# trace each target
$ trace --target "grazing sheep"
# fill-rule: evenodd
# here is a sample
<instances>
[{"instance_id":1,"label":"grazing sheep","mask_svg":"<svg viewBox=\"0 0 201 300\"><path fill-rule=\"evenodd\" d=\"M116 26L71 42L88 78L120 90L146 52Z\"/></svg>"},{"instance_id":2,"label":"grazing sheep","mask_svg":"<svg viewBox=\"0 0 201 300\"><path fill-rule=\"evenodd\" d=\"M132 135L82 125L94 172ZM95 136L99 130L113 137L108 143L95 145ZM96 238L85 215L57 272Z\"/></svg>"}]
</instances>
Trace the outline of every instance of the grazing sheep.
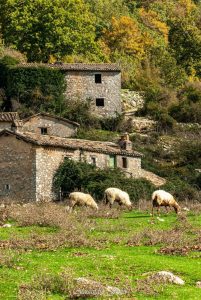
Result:
<instances>
[{"instance_id":1,"label":"grazing sheep","mask_svg":"<svg viewBox=\"0 0 201 300\"><path fill-rule=\"evenodd\" d=\"M70 208L73 209L76 205L79 206L87 206L92 208L98 210L98 206L96 202L94 200L90 194L86 194L81 192L72 192L69 196L70 204Z\"/></svg>"},{"instance_id":2,"label":"grazing sheep","mask_svg":"<svg viewBox=\"0 0 201 300\"><path fill-rule=\"evenodd\" d=\"M152 197L152 217L154 214L154 208L157 207L157 211L159 214L160 208L161 206L165 206L165 207L168 212L167 207L173 207L176 213L179 213L181 209L180 207L174 198L171 194L163 190L157 190L153 192Z\"/></svg>"},{"instance_id":3,"label":"grazing sheep","mask_svg":"<svg viewBox=\"0 0 201 300\"><path fill-rule=\"evenodd\" d=\"M107 188L104 193L104 199L107 205L109 202L110 209L115 201L121 206L121 205L125 205L129 210L132 210L132 204L129 197L128 193L125 192L117 188Z\"/></svg>"}]
</instances>

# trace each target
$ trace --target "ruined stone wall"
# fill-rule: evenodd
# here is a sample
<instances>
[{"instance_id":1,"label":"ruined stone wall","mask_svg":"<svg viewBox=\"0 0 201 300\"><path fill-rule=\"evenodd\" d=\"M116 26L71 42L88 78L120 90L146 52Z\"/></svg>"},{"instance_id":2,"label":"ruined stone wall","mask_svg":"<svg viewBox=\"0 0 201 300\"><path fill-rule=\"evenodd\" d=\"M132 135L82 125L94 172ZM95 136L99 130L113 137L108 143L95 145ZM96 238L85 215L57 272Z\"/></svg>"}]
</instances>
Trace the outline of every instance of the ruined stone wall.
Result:
<instances>
[{"instance_id":1,"label":"ruined stone wall","mask_svg":"<svg viewBox=\"0 0 201 300\"><path fill-rule=\"evenodd\" d=\"M141 175L141 158L139 157L133 157L119 156L118 154L117 159L117 167L122 169L128 177L130 177L139 178ZM123 158L126 158L127 160L127 168L124 168L123 165Z\"/></svg>"},{"instance_id":2,"label":"ruined stone wall","mask_svg":"<svg viewBox=\"0 0 201 300\"><path fill-rule=\"evenodd\" d=\"M46 116L37 116L33 118L31 118L27 121L25 123L22 129L24 131L32 132L34 133L41 134L41 128L47 128L47 134L50 135L64 137L71 137L75 136L77 131L77 127L71 123L67 123L61 120L50 118Z\"/></svg>"},{"instance_id":3,"label":"ruined stone wall","mask_svg":"<svg viewBox=\"0 0 201 300\"><path fill-rule=\"evenodd\" d=\"M14 136L7 135L9 136L1 136L0 139L0 197L0 201L8 199L10 200L27 202L28 201L35 201L35 192L36 188L35 175L35 149L32 145L18 139Z\"/></svg>"},{"instance_id":4,"label":"ruined stone wall","mask_svg":"<svg viewBox=\"0 0 201 300\"><path fill-rule=\"evenodd\" d=\"M121 73L113 71L109 72L105 72L103 71L99 72L91 71L66 71L65 76L67 87L66 93L65 94L68 99L79 99L83 100L90 99L92 100L91 104L92 110L96 115L100 116L114 116L116 112L121 113L122 109L120 92L121 86ZM104 98L104 107L100 107L96 106L96 98ZM102 79L102 83L95 83L95 74L101 74Z\"/></svg>"},{"instance_id":5,"label":"ruined stone wall","mask_svg":"<svg viewBox=\"0 0 201 300\"><path fill-rule=\"evenodd\" d=\"M132 111L133 112L137 111L143 107L144 105L144 93L142 92L132 91L128 89L121 89L121 99L123 107L123 111L126 112Z\"/></svg>"},{"instance_id":6,"label":"ruined stone wall","mask_svg":"<svg viewBox=\"0 0 201 300\"><path fill-rule=\"evenodd\" d=\"M6 129L7 129L11 130L12 124L11 122L0 122L0 131Z\"/></svg>"}]
</instances>

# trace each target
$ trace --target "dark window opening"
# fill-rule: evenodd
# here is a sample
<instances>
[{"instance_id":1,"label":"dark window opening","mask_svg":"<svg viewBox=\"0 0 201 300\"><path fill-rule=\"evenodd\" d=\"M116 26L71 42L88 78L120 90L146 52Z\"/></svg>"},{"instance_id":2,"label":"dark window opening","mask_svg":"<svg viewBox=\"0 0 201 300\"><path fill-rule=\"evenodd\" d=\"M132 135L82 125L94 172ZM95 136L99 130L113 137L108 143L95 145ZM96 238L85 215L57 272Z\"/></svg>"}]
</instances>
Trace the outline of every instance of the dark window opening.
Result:
<instances>
[{"instance_id":1,"label":"dark window opening","mask_svg":"<svg viewBox=\"0 0 201 300\"><path fill-rule=\"evenodd\" d=\"M91 161L94 166L96 166L96 157L91 157Z\"/></svg>"},{"instance_id":2,"label":"dark window opening","mask_svg":"<svg viewBox=\"0 0 201 300\"><path fill-rule=\"evenodd\" d=\"M123 168L127 168L128 166L127 158L123 157L122 160L122 164Z\"/></svg>"},{"instance_id":3,"label":"dark window opening","mask_svg":"<svg viewBox=\"0 0 201 300\"><path fill-rule=\"evenodd\" d=\"M10 191L10 185L9 184L5 184L5 189L6 191Z\"/></svg>"},{"instance_id":4,"label":"dark window opening","mask_svg":"<svg viewBox=\"0 0 201 300\"><path fill-rule=\"evenodd\" d=\"M96 98L96 106L100 107L104 107L104 98Z\"/></svg>"},{"instance_id":5,"label":"dark window opening","mask_svg":"<svg viewBox=\"0 0 201 300\"><path fill-rule=\"evenodd\" d=\"M101 74L95 74L95 83L102 83L102 78Z\"/></svg>"},{"instance_id":6,"label":"dark window opening","mask_svg":"<svg viewBox=\"0 0 201 300\"><path fill-rule=\"evenodd\" d=\"M46 127L42 127L41 130L41 134L43 135L47 135L47 128Z\"/></svg>"}]
</instances>

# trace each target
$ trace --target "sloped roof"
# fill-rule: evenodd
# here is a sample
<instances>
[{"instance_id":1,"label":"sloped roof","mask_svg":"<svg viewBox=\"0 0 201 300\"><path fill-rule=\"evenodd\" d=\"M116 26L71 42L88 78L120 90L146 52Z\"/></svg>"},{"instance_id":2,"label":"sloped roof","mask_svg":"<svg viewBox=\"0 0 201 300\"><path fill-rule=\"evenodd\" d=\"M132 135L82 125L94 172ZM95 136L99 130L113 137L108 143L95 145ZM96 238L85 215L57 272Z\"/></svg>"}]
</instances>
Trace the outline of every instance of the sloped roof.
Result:
<instances>
[{"instance_id":1,"label":"sloped roof","mask_svg":"<svg viewBox=\"0 0 201 300\"><path fill-rule=\"evenodd\" d=\"M0 112L0 122L13 122L17 120L19 120L19 116L17 112Z\"/></svg>"},{"instance_id":2,"label":"sloped roof","mask_svg":"<svg viewBox=\"0 0 201 300\"><path fill-rule=\"evenodd\" d=\"M48 67L58 69L60 69L64 71L115 71L120 72L121 70L118 64L110 63L96 63L98 64L92 63L57 63L53 64L35 63L23 63L25 64L20 64L16 66L25 67Z\"/></svg>"},{"instance_id":3,"label":"sloped roof","mask_svg":"<svg viewBox=\"0 0 201 300\"><path fill-rule=\"evenodd\" d=\"M42 113L35 114L30 116L25 119L21 120L24 122L22 123L25 123L31 119L35 117L40 116L48 117L54 119L60 120L67 123L71 124L77 127L81 126L77 123L72 121L65 118L54 115L52 115L48 113L40 112Z\"/></svg>"},{"instance_id":4,"label":"sloped roof","mask_svg":"<svg viewBox=\"0 0 201 300\"><path fill-rule=\"evenodd\" d=\"M138 152L134 151L128 151L120 149L118 145L114 143L110 142L106 142L86 140L78 139L64 138L46 135L39 135L31 133L26 132L26 133L17 132L13 132L5 129L6 130L4 130L0 132L0 137L3 135L13 135L22 140L26 142L45 147L53 147L64 148L72 150L84 150L88 152L95 152L99 153L110 154L133 157L142 157L142 154Z\"/></svg>"}]
</instances>

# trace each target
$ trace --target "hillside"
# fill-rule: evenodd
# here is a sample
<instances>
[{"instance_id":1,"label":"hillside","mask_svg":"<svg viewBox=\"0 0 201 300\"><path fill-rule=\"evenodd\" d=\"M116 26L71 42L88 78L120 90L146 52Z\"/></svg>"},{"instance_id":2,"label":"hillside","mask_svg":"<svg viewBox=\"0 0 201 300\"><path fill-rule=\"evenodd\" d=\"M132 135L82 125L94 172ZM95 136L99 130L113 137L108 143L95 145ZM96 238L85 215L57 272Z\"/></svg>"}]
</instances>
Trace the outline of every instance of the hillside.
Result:
<instances>
[{"instance_id":1,"label":"hillside","mask_svg":"<svg viewBox=\"0 0 201 300\"><path fill-rule=\"evenodd\" d=\"M78 138L101 139L109 139L115 135L111 131L123 132L128 130L133 136L134 147L145 154L143 162L143 166L147 171L151 171L167 179L174 179L178 176L182 180L182 184L191 186L196 191L200 189L200 139L201 107L201 1L185 0L172 0L168 1L156 0L149 1L145 0L136 1L132 0L65 0L51 2L47 0L21 4L21 1L1 1L0 22L0 35L1 39L0 50L0 106L2 111L17 110L22 117L41 111L45 111L63 116L81 124L80 130L78 134ZM64 81L60 74L43 70L39 73L35 72L32 79L33 87L28 87L21 82L21 77L26 82L26 74L22 72L22 77L17 73L7 78L7 71L20 62L49 62L50 63L58 62L71 63L84 62L89 63L100 62L117 63L122 69L123 106L127 110L135 111L135 117L148 118L157 123L157 127L146 136L136 134L137 130L121 117L98 120L91 114L89 104L81 101L74 102L70 100L64 103L62 97ZM134 92L140 109L132 105L132 96ZM181 129L178 122L183 124ZM143 104L141 97L145 100Z\"/></svg>"}]
</instances>

